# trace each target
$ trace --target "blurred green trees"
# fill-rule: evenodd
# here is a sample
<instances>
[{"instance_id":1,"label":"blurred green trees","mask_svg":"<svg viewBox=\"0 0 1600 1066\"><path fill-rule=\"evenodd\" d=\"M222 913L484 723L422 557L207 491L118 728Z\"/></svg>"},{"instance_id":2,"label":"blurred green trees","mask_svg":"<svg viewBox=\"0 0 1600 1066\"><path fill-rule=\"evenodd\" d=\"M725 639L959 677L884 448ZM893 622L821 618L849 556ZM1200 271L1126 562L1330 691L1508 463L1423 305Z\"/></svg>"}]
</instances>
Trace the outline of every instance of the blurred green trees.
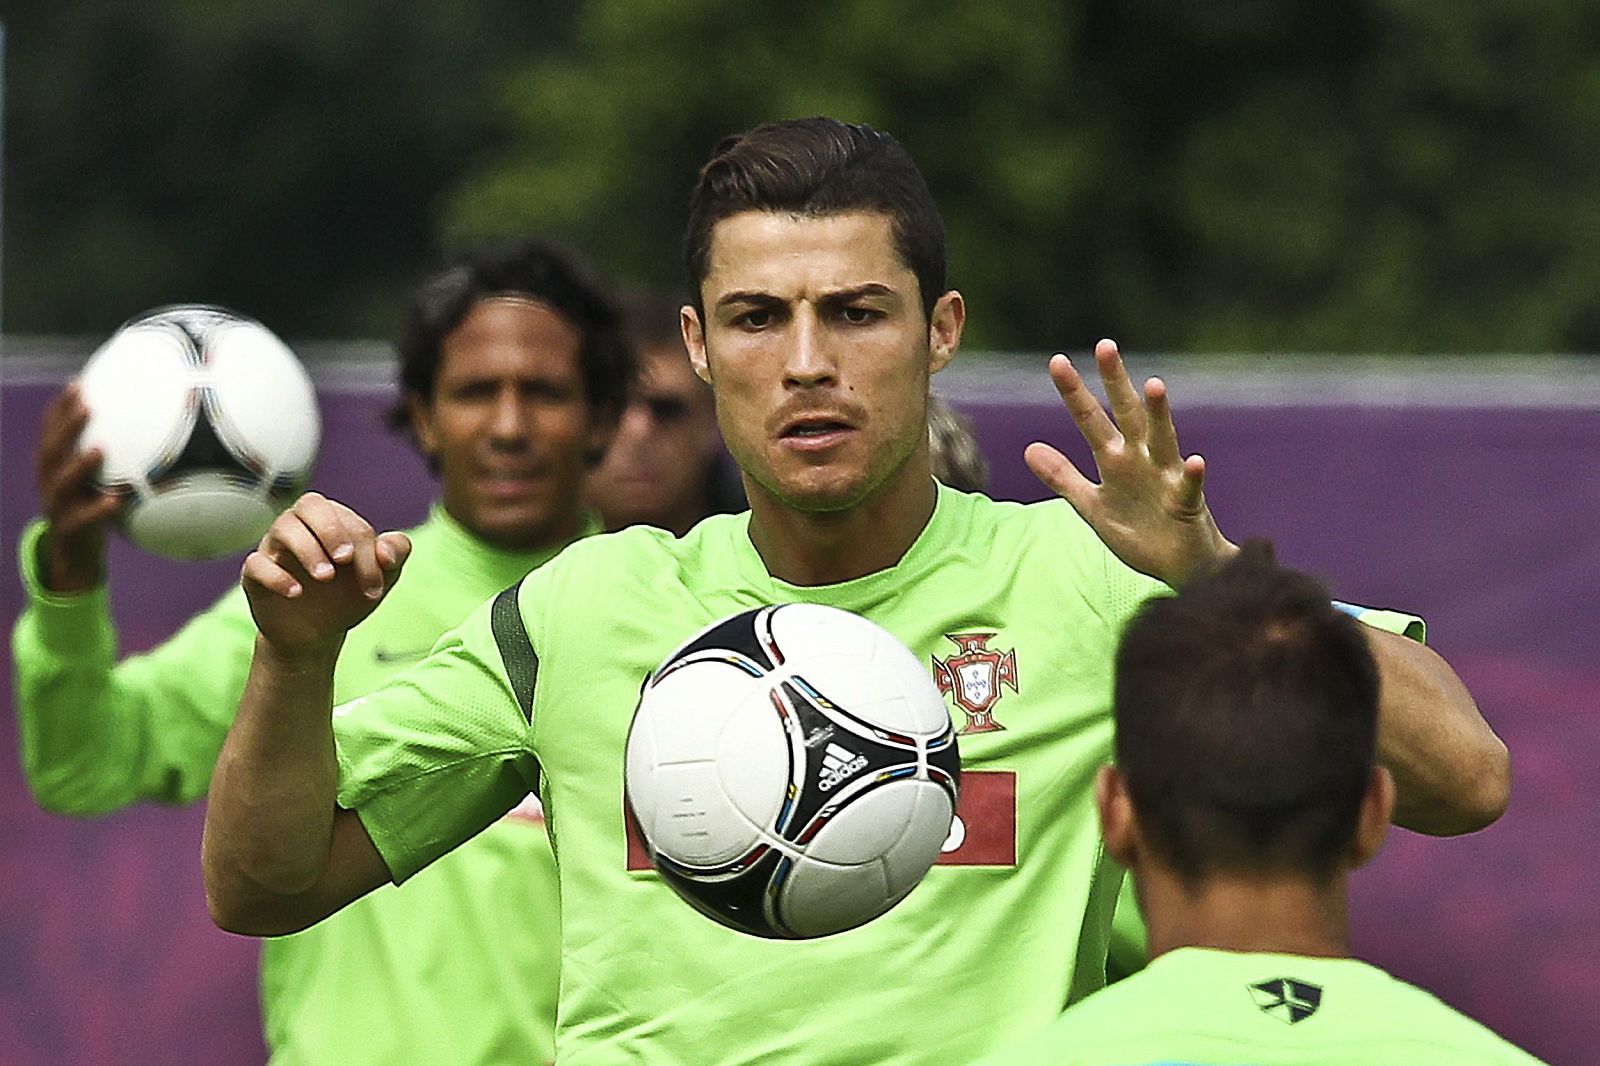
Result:
<instances>
[{"instance_id":1,"label":"blurred green trees","mask_svg":"<svg viewBox=\"0 0 1600 1066\"><path fill-rule=\"evenodd\" d=\"M681 285L677 242L693 174L719 136L767 119L823 112L893 131L920 162L947 216L953 281L969 297L975 345L1018 348L1077 347L1110 333L1134 349L1600 350L1600 84L1600 8L1556 0L1244 0L1224 5L1147 0L774 3L770 0L600 0L562 5L460 0L446 8L287 0L270 8L150 2L137 9L81 0L10 24L6 309L8 330L102 330L146 304L187 297L233 301L294 336L388 333L403 290L438 246L525 229L555 233L634 284Z\"/></svg>"}]
</instances>

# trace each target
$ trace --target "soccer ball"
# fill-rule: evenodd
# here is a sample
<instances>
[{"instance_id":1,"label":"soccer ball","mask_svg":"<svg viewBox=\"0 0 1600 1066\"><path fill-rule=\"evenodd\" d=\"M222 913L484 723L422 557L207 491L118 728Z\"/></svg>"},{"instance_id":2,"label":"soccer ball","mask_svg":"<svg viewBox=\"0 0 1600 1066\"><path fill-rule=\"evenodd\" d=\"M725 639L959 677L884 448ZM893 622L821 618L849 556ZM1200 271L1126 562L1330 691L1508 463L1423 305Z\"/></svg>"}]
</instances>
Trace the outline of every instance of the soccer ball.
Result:
<instances>
[{"instance_id":1,"label":"soccer ball","mask_svg":"<svg viewBox=\"0 0 1600 1066\"><path fill-rule=\"evenodd\" d=\"M644 685L626 748L625 791L630 815L661 878L697 910L734 929L768 938L813 938L851 929L887 911L914 889L937 857L952 827L961 767L950 715L928 673L905 647L877 625L849 612L817 605L791 604L749 610L710 626L667 657Z\"/></svg>"},{"instance_id":2,"label":"soccer ball","mask_svg":"<svg viewBox=\"0 0 1600 1066\"><path fill-rule=\"evenodd\" d=\"M80 375L81 394L90 414L77 446L103 449L99 487L128 497L118 515L123 530L134 543L157 554L180 559L210 558L251 548L306 483L319 443L320 423L310 378L289 348L259 322L216 306L177 305L150 311L127 322L91 356Z\"/></svg>"}]
</instances>

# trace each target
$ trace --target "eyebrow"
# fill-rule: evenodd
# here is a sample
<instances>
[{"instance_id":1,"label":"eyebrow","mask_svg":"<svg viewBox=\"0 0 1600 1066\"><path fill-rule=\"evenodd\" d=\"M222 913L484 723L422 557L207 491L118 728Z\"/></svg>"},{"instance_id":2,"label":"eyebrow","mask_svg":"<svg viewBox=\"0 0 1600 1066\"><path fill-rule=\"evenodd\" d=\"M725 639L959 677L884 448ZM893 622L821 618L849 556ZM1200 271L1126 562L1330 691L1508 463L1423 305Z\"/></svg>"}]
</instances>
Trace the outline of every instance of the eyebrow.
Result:
<instances>
[{"instance_id":1,"label":"eyebrow","mask_svg":"<svg viewBox=\"0 0 1600 1066\"><path fill-rule=\"evenodd\" d=\"M818 303L843 303L865 297L891 297L896 295L896 291L888 285L876 282L869 282L861 285L823 293ZM764 306L785 303L783 299L768 292L757 290L738 290L725 294L716 301L717 308L739 303L747 303L759 306Z\"/></svg>"}]
</instances>

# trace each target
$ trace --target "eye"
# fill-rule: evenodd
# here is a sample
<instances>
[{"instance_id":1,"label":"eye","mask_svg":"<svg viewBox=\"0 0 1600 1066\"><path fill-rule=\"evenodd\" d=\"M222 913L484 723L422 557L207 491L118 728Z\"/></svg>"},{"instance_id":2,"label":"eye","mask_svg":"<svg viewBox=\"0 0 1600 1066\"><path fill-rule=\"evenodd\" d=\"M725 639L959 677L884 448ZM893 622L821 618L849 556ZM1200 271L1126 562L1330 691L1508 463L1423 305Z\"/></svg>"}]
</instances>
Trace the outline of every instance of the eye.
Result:
<instances>
[{"instance_id":1,"label":"eye","mask_svg":"<svg viewBox=\"0 0 1600 1066\"><path fill-rule=\"evenodd\" d=\"M688 415L688 405L679 398L649 398L645 402L653 419L661 423L672 423L680 420Z\"/></svg>"},{"instance_id":2,"label":"eye","mask_svg":"<svg viewBox=\"0 0 1600 1066\"><path fill-rule=\"evenodd\" d=\"M766 328L772 324L774 317L768 309L756 308L741 314L736 320L736 324L747 329L758 330Z\"/></svg>"},{"instance_id":3,"label":"eye","mask_svg":"<svg viewBox=\"0 0 1600 1066\"><path fill-rule=\"evenodd\" d=\"M841 315L848 323L856 325L864 325L872 322L882 317L881 312L874 308L855 305L847 305L841 309Z\"/></svg>"}]
</instances>

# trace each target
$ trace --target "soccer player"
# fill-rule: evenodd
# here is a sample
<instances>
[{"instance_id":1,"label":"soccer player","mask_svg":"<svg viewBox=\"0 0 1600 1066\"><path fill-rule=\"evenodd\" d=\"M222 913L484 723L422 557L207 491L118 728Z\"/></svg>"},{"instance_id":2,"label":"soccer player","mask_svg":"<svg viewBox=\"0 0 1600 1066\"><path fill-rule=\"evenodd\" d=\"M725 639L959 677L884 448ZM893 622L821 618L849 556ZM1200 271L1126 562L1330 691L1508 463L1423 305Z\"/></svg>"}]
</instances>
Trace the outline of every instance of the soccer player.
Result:
<instances>
[{"instance_id":1,"label":"soccer player","mask_svg":"<svg viewBox=\"0 0 1600 1066\"><path fill-rule=\"evenodd\" d=\"M680 303L657 297L637 296L623 301L639 358L639 373L606 456L589 480L590 497L609 531L643 523L682 535L706 515L744 510L745 503L718 433L710 389L694 375L677 321Z\"/></svg>"},{"instance_id":2,"label":"soccer player","mask_svg":"<svg viewBox=\"0 0 1600 1066\"><path fill-rule=\"evenodd\" d=\"M1311 578L1277 566L1265 542L1251 542L1240 555L1171 596L1148 601L1128 627L1117 655L1115 680L1116 764L1097 771L1095 802L1107 849L1134 873L1149 927L1149 968L1077 1004L1034 1038L995 1054L993 1063L1099 1066L1148 1062L1426 1066L1532 1063L1531 1057L1424 992L1348 955L1347 878L1379 849L1396 795L1393 777L1376 759L1380 673L1361 628Z\"/></svg>"},{"instance_id":3,"label":"soccer player","mask_svg":"<svg viewBox=\"0 0 1600 1066\"><path fill-rule=\"evenodd\" d=\"M983 492L987 490L989 471L971 423L967 417L941 398L930 395L928 400L929 452L930 470L935 478L949 487L968 492Z\"/></svg>"},{"instance_id":4,"label":"soccer player","mask_svg":"<svg viewBox=\"0 0 1600 1066\"><path fill-rule=\"evenodd\" d=\"M414 548L408 582L345 638L331 685L341 700L357 697L416 660L478 604L596 526L582 506L583 481L616 422L632 360L612 299L575 262L536 242L518 242L465 253L415 289L399 344L402 403L393 420L412 433L440 480L440 500L409 537ZM552 1055L558 956L554 859L535 802L519 795L482 835L399 890L378 891L323 926L262 945L262 1001L267 1042L277 1063L451 1063L546 1062ZM41 806L66 814L98 814L145 800L182 804L202 797L245 683L256 632L243 591L235 588L157 649L117 662L104 585L104 525L116 502L93 489L97 454L72 452L87 412L70 386L47 415L38 461L46 518L30 526L20 547L28 604L14 637L22 757L27 778Z\"/></svg>"},{"instance_id":5,"label":"soccer player","mask_svg":"<svg viewBox=\"0 0 1600 1066\"><path fill-rule=\"evenodd\" d=\"M401 576L409 542L314 494L281 515L242 571L260 633L250 681L214 776L201 855L213 917L225 928L265 936L304 927L384 882L408 880L536 786L551 816L561 884L562 974L559 1061L903 1063L964 1061L1048 1020L1104 981L1105 937L1120 872L1102 859L1090 787L1111 746L1111 661L1123 622L1145 600L1234 552L1203 501L1204 460L1181 455L1161 382L1135 390L1109 340L1095 350L1116 420L1099 405L1064 355L1051 360L1050 375L1100 466L1097 485L1046 444L1029 446L1029 465L1066 499L1025 507L940 488L928 472L928 377L955 356L966 314L960 293L946 288L942 224L922 177L897 141L872 129L820 118L771 124L723 141L699 176L684 242L691 284L682 330L697 373L711 384L723 437L742 472L751 511L706 519L682 539L644 526L580 542L480 609L398 682L335 710L330 673L340 639ZM1012 667L984 704L960 708L963 796L984 795L991 817L967 827L967 862L937 865L902 904L865 927L811 942L772 942L730 931L697 914L651 873L627 869L622 792L624 741L642 680L685 637L720 617L764 603L798 601L851 609L881 624L925 660L980 646ZM1420 644L1373 630L1367 634L1385 677L1379 752L1398 780L1403 822L1457 830L1494 820L1508 789L1506 754L1447 665Z\"/></svg>"}]
</instances>

